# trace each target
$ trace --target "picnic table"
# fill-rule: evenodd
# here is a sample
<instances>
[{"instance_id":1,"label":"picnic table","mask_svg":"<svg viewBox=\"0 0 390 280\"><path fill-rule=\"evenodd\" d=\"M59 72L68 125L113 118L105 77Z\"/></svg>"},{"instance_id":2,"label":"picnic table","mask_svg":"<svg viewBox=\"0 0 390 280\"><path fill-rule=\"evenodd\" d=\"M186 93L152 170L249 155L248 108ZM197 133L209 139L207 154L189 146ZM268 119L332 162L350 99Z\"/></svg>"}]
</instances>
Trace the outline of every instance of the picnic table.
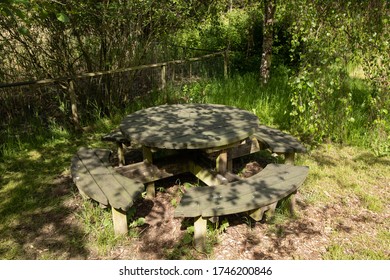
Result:
<instances>
[{"instance_id":1,"label":"picnic table","mask_svg":"<svg viewBox=\"0 0 390 280\"><path fill-rule=\"evenodd\" d=\"M256 115L244 110L229 106L214 104L176 104L172 105L165 105L153 107L138 111L125 117L120 125L120 130L126 138L131 141L142 145L144 160L149 163L153 163L153 152L163 149L166 150L179 150L183 151L194 150L199 150L218 153L216 163L218 171L222 174L226 172L228 167L227 148L233 145L237 145L242 140L252 135L256 130L259 125L259 121ZM148 197L154 197L154 186L151 184L147 187ZM201 179L206 180L206 176L202 176L201 173L194 171Z\"/></svg>"},{"instance_id":2,"label":"picnic table","mask_svg":"<svg viewBox=\"0 0 390 280\"><path fill-rule=\"evenodd\" d=\"M116 142L120 147L124 142L138 145L142 148L143 161L126 165L124 159L120 157L120 163L124 163L114 175L99 156L99 152L91 153L79 152L75 160L74 177L80 178L80 173L84 177L93 176L93 180L87 179L75 181L81 191L103 204L111 205L110 200L116 203L116 223L121 225L115 232L126 232L126 211L131 205L136 193L140 194L140 184L146 186L147 198L153 199L155 195L154 181L187 172L191 172L210 187L198 187L188 190L184 195L175 212L176 217L195 217L195 230L194 241L197 248L203 251L205 244L207 219L233 213L246 212L255 220L260 220L265 211L273 212L279 200L291 196L291 209L293 209L294 195L308 174L308 168L303 166L293 166L294 153L307 151L293 136L280 131L260 124L258 117L250 112L235 107L217 104L176 104L158 106L140 110L125 117L116 131L105 138ZM269 149L274 152L286 154L286 164L269 165L261 172L246 180L232 174L232 159L260 151L262 149ZM109 194L103 199L107 188L99 187L99 184L107 184L107 180L102 180L105 173L116 181ZM100 162L95 164L99 172L87 172L89 168L95 168L91 163L91 158L99 158ZM163 151L163 161L154 155ZM94 188L99 188L99 196L95 195ZM129 179L125 180L118 178L118 174ZM204 164L205 160L211 162L211 166ZM120 148L119 157L125 153ZM118 221L118 213L124 215ZM117 193L111 192L114 187ZM94 183L92 188L90 181Z\"/></svg>"}]
</instances>

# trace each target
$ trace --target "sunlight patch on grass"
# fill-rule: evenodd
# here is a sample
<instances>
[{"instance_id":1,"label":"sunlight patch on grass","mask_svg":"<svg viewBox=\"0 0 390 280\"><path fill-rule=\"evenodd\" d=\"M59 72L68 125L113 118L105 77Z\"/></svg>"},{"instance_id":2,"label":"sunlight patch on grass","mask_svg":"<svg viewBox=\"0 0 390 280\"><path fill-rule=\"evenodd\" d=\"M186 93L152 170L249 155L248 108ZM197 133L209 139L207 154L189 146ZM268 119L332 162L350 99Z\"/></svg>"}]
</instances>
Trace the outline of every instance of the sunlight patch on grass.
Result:
<instances>
[{"instance_id":1,"label":"sunlight patch on grass","mask_svg":"<svg viewBox=\"0 0 390 280\"><path fill-rule=\"evenodd\" d=\"M357 198L363 207L376 212L380 212L384 210L384 206L389 200L389 185L386 183L385 178L390 178L390 172L388 168L389 160L385 158L366 164L365 159L371 160L373 159L366 155L367 152L354 147L341 147L328 145L324 145L313 151L303 159L302 164L310 166L309 176L302 188L304 197L309 203L316 204L320 203L325 204L343 197ZM378 196L378 190L382 195Z\"/></svg>"},{"instance_id":2,"label":"sunlight patch on grass","mask_svg":"<svg viewBox=\"0 0 390 280\"><path fill-rule=\"evenodd\" d=\"M365 234L347 237L345 236L341 241L339 237L336 242L334 242L327 248L327 252L324 256L324 259L337 260L380 260L389 259L390 255L390 235L388 231L380 230L376 235L368 234L370 233Z\"/></svg>"}]
</instances>

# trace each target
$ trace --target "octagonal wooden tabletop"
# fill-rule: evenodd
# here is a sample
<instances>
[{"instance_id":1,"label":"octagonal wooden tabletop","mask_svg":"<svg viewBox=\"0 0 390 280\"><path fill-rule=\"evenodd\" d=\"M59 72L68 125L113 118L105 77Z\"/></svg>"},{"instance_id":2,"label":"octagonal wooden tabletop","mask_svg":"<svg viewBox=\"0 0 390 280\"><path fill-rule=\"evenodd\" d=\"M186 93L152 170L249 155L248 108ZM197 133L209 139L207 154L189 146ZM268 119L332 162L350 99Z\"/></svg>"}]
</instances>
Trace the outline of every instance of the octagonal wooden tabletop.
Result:
<instances>
[{"instance_id":1,"label":"octagonal wooden tabletop","mask_svg":"<svg viewBox=\"0 0 390 280\"><path fill-rule=\"evenodd\" d=\"M216 104L176 104L172 105L162 105L141 110L127 116L123 119L120 125L120 129L125 136L131 141L136 142L145 146L163 149L202 149L219 147L237 142L250 136L258 129L259 123L258 117L250 112L234 107Z\"/></svg>"}]
</instances>

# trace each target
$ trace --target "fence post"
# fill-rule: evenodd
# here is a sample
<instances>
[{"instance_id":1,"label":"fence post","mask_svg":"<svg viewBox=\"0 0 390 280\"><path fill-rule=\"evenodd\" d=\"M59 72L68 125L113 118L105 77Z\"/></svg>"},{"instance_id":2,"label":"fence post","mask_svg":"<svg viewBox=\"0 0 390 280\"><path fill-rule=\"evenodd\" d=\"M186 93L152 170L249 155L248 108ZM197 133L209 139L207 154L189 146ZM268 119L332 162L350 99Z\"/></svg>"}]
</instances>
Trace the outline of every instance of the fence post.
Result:
<instances>
[{"instance_id":1,"label":"fence post","mask_svg":"<svg viewBox=\"0 0 390 280\"><path fill-rule=\"evenodd\" d=\"M164 89L166 86L166 64L164 64L161 69L161 89Z\"/></svg>"},{"instance_id":2,"label":"fence post","mask_svg":"<svg viewBox=\"0 0 390 280\"><path fill-rule=\"evenodd\" d=\"M71 105L71 107L72 119L76 127L77 128L81 127L80 126L78 114L77 103L77 99L75 90L74 81L73 80L69 80L68 85L68 91L70 99Z\"/></svg>"},{"instance_id":3,"label":"fence post","mask_svg":"<svg viewBox=\"0 0 390 280\"><path fill-rule=\"evenodd\" d=\"M227 79L228 77L228 50L225 50L224 55L224 78Z\"/></svg>"}]
</instances>

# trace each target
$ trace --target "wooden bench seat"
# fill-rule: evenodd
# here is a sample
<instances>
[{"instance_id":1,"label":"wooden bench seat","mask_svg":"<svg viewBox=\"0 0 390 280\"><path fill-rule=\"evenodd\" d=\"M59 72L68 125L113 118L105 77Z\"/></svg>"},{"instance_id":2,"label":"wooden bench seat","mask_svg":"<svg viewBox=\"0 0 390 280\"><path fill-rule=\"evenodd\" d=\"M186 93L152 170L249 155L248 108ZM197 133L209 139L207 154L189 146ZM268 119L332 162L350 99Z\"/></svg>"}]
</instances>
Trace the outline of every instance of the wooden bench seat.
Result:
<instances>
[{"instance_id":1,"label":"wooden bench seat","mask_svg":"<svg viewBox=\"0 0 390 280\"><path fill-rule=\"evenodd\" d=\"M195 218L195 230L194 239L195 245L198 249L203 250L205 245L207 218L249 211L251 217L257 220L261 220L264 212L268 210L274 210L278 201L295 193L306 178L308 174L308 167L304 166L296 166L284 164L268 164L262 171L248 178L222 185L206 187L200 187L192 188L185 193L175 211L175 217L191 217ZM292 197L291 211L293 210L294 200Z\"/></svg>"},{"instance_id":2,"label":"wooden bench seat","mask_svg":"<svg viewBox=\"0 0 390 280\"><path fill-rule=\"evenodd\" d=\"M119 162L119 166L121 166L125 165L124 148L124 146L130 146L131 143L130 143L129 139L126 138L119 129L115 129L117 130L112 131L109 133L102 136L101 139L103 141L113 142L116 143L117 147L118 156Z\"/></svg>"},{"instance_id":3,"label":"wooden bench seat","mask_svg":"<svg viewBox=\"0 0 390 280\"><path fill-rule=\"evenodd\" d=\"M285 154L286 163L294 164L294 159L295 153L306 153L307 150L296 138L289 134L283 132L277 129L269 127L264 125L260 125L256 132L255 131L254 136L257 140L264 148L269 148L273 153Z\"/></svg>"},{"instance_id":4,"label":"wooden bench seat","mask_svg":"<svg viewBox=\"0 0 390 280\"><path fill-rule=\"evenodd\" d=\"M120 234L127 233L127 220L126 213L133 204L133 201L141 194L144 189L144 185L140 182L134 180L123 176L116 172L109 164L109 158L111 151L104 149L89 149L84 147L79 149L72 159L71 168L71 172L73 180L82 195L92 199L106 206L111 206L115 233Z\"/></svg>"}]
</instances>

